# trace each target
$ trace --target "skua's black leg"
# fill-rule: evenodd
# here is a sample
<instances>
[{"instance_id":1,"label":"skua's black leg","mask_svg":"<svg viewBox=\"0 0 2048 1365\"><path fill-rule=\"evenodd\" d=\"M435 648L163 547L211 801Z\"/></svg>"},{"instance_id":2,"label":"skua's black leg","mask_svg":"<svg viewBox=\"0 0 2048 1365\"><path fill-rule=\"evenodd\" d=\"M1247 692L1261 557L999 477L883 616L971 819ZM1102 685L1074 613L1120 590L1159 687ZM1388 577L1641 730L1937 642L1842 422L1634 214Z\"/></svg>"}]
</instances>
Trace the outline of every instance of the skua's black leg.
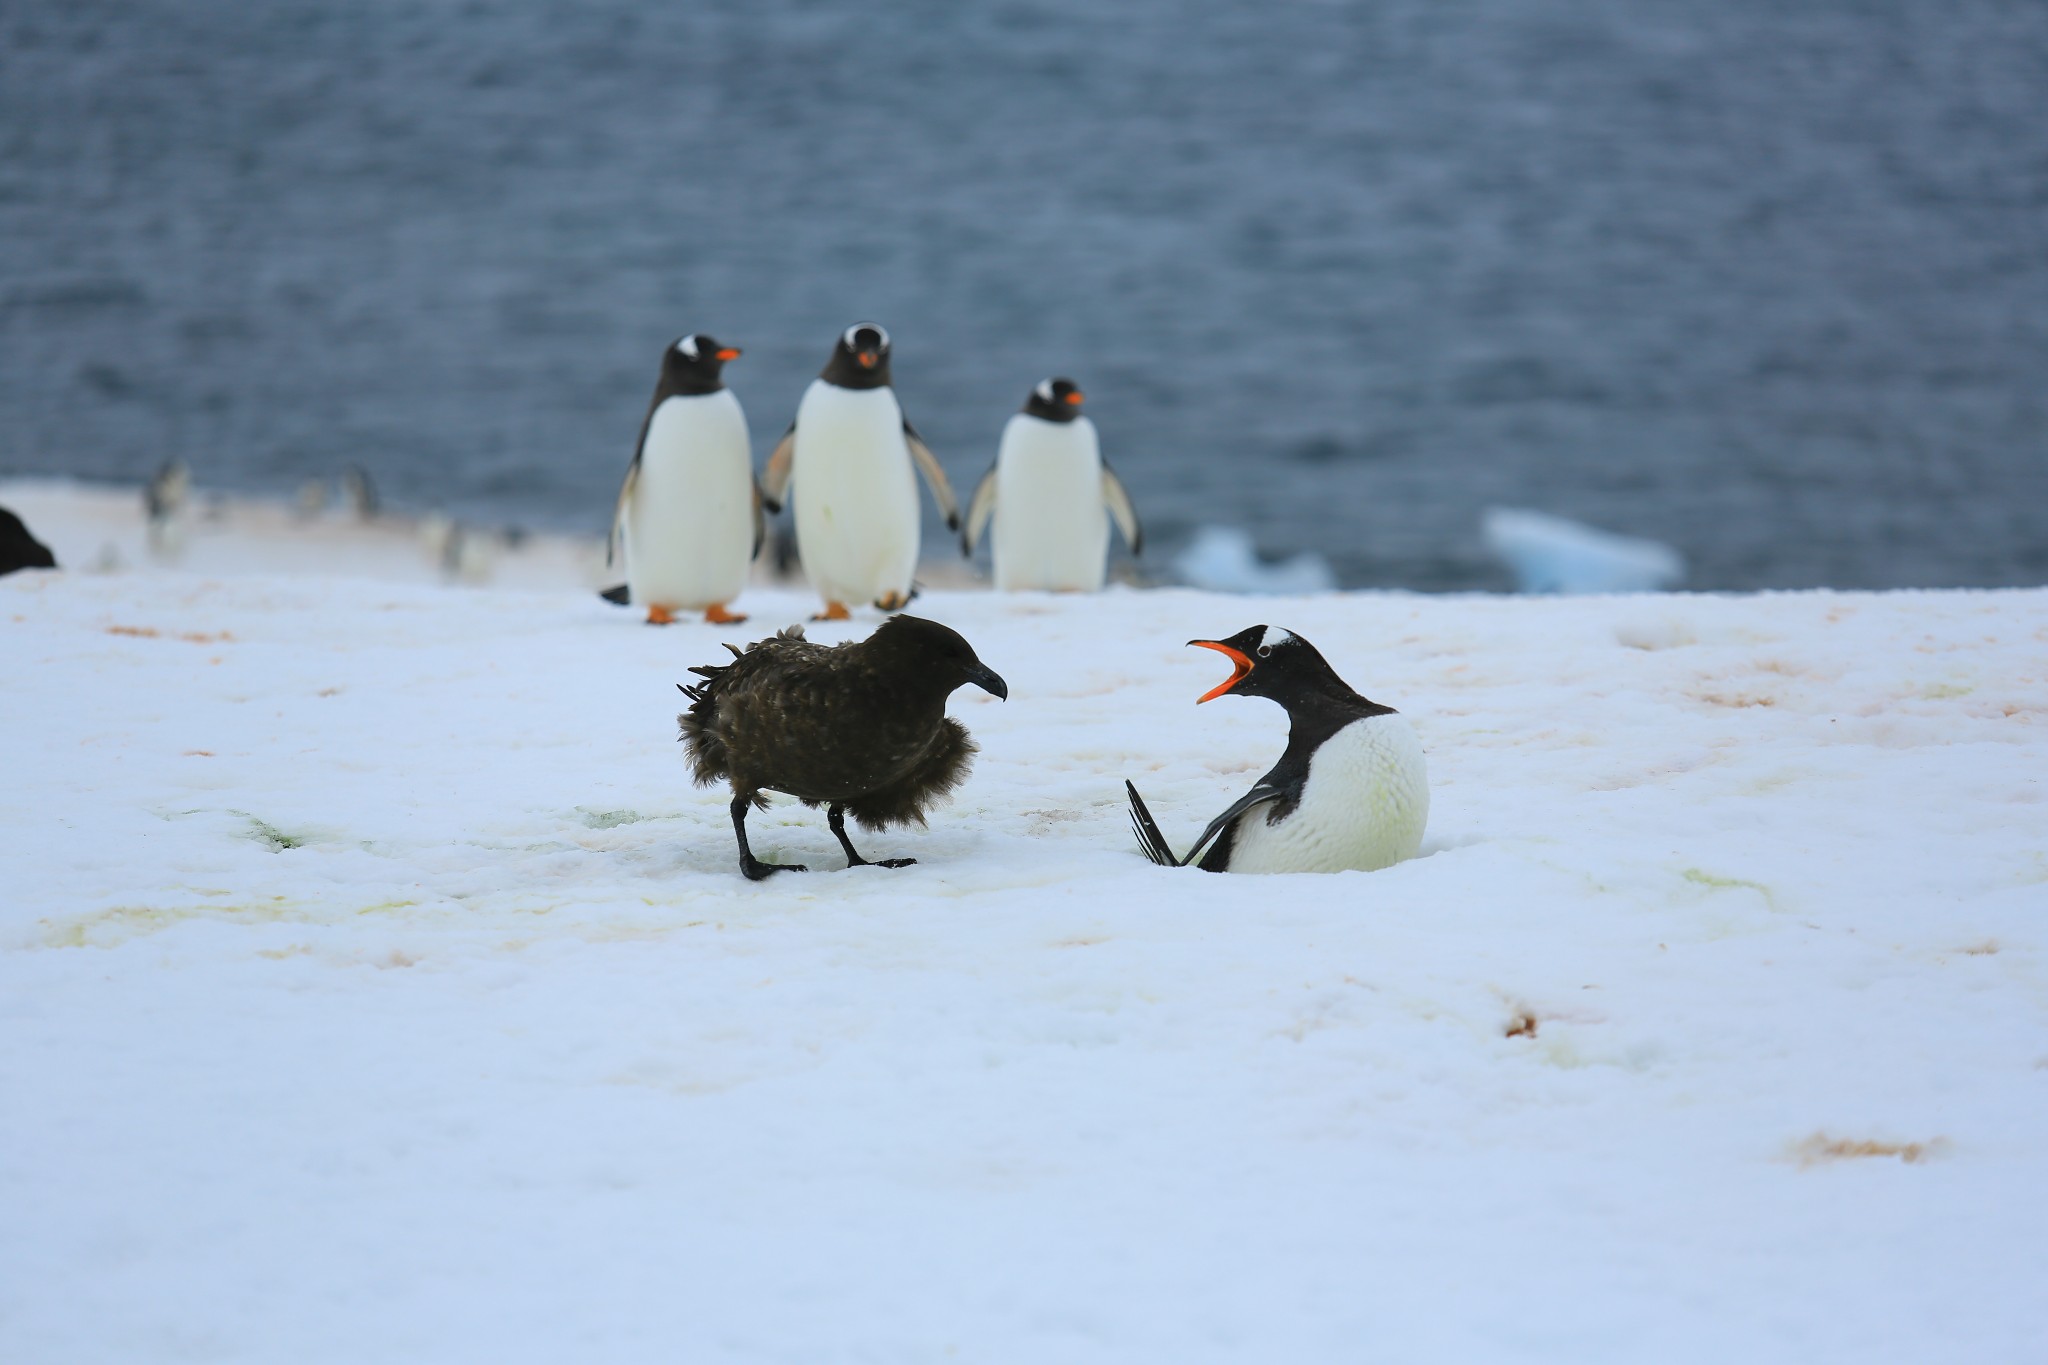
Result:
<instances>
[{"instance_id":1,"label":"skua's black leg","mask_svg":"<svg viewBox=\"0 0 2048 1365\"><path fill-rule=\"evenodd\" d=\"M916 858L905 858L871 861L862 857L853 846L844 828L843 806L835 803L828 807L828 824L847 854L849 867L867 865L891 868L897 868L916 864Z\"/></svg>"},{"instance_id":2,"label":"skua's black leg","mask_svg":"<svg viewBox=\"0 0 2048 1365\"><path fill-rule=\"evenodd\" d=\"M751 853L745 827L745 819L751 804L751 797L735 796L730 808L739 848L741 869L749 880L761 880L778 871L808 871L807 867L803 865L765 863L758 860Z\"/></svg>"}]
</instances>

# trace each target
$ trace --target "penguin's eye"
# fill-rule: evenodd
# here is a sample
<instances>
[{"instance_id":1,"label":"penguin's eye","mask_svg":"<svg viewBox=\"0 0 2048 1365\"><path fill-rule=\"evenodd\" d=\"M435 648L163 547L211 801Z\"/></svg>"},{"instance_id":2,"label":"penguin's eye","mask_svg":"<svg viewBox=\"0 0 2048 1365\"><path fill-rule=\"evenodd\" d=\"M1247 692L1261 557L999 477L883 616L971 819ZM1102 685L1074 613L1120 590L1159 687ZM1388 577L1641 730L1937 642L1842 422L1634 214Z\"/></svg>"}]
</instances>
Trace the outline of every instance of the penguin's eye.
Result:
<instances>
[{"instance_id":1,"label":"penguin's eye","mask_svg":"<svg viewBox=\"0 0 2048 1365\"><path fill-rule=\"evenodd\" d=\"M1272 653L1272 647L1268 645L1261 645L1257 652L1260 658L1265 658L1270 657Z\"/></svg>"}]
</instances>

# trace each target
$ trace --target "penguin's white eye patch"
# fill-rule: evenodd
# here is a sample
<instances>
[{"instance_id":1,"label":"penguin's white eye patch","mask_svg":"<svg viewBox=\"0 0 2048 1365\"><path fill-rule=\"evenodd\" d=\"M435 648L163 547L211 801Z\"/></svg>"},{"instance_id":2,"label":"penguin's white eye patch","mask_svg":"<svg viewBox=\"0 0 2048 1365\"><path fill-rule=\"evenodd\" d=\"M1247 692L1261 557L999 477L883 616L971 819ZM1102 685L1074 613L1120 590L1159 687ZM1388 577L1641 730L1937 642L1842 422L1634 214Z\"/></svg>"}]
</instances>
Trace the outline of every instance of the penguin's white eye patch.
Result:
<instances>
[{"instance_id":1,"label":"penguin's white eye patch","mask_svg":"<svg viewBox=\"0 0 2048 1365\"><path fill-rule=\"evenodd\" d=\"M674 346L678 352L691 359L699 359L696 335L682 337Z\"/></svg>"},{"instance_id":2,"label":"penguin's white eye patch","mask_svg":"<svg viewBox=\"0 0 2048 1365\"><path fill-rule=\"evenodd\" d=\"M1050 403L1054 401L1055 397L1052 385L1052 380L1042 380L1035 388L1033 393L1044 402Z\"/></svg>"},{"instance_id":3,"label":"penguin's white eye patch","mask_svg":"<svg viewBox=\"0 0 2048 1365\"><path fill-rule=\"evenodd\" d=\"M1288 630L1276 627L1267 627L1261 638L1261 646L1259 652L1262 657L1269 655L1273 648L1289 643L1295 638Z\"/></svg>"},{"instance_id":4,"label":"penguin's white eye patch","mask_svg":"<svg viewBox=\"0 0 2048 1365\"><path fill-rule=\"evenodd\" d=\"M863 331L872 333L878 338L877 347L881 349L887 349L891 343L887 331L874 323L859 323L847 329L842 338L843 344L850 350L860 350L858 335Z\"/></svg>"}]
</instances>

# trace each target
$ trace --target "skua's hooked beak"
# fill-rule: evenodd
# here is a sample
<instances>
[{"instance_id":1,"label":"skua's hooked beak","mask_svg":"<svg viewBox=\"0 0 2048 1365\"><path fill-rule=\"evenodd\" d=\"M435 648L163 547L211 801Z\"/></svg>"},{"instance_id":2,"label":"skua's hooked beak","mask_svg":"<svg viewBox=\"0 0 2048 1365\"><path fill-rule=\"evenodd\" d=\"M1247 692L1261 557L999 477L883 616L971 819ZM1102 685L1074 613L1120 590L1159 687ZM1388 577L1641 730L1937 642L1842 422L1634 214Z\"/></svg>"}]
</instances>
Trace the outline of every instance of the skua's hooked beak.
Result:
<instances>
[{"instance_id":1,"label":"skua's hooked beak","mask_svg":"<svg viewBox=\"0 0 2048 1365\"><path fill-rule=\"evenodd\" d=\"M971 682L998 698L1007 701L1008 689L1004 680L992 670L978 662L967 670L967 681Z\"/></svg>"}]
</instances>

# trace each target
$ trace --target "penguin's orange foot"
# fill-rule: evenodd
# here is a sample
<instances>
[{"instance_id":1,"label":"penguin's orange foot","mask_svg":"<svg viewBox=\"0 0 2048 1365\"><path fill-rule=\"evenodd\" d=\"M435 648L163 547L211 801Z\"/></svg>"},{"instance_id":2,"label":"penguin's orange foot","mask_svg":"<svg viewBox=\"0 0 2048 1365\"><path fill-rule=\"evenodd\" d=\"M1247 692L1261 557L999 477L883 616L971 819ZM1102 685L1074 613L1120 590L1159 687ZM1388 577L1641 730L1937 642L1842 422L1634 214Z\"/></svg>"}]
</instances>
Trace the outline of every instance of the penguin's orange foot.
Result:
<instances>
[{"instance_id":1,"label":"penguin's orange foot","mask_svg":"<svg viewBox=\"0 0 2048 1365\"><path fill-rule=\"evenodd\" d=\"M675 619L673 613L668 607L657 604L649 604L646 623L650 625L668 625L673 623Z\"/></svg>"},{"instance_id":2,"label":"penguin's orange foot","mask_svg":"<svg viewBox=\"0 0 2048 1365\"><path fill-rule=\"evenodd\" d=\"M874 605L879 609L886 612L896 612L908 607L913 595L891 591L876 599Z\"/></svg>"},{"instance_id":3,"label":"penguin's orange foot","mask_svg":"<svg viewBox=\"0 0 2048 1365\"><path fill-rule=\"evenodd\" d=\"M748 619L745 614L735 614L727 611L723 604L713 604L705 609L704 622L711 624L734 624L741 623Z\"/></svg>"},{"instance_id":4,"label":"penguin's orange foot","mask_svg":"<svg viewBox=\"0 0 2048 1365\"><path fill-rule=\"evenodd\" d=\"M823 611L812 616L811 621L843 621L851 619L850 611L844 603L836 601L827 601Z\"/></svg>"}]
</instances>

